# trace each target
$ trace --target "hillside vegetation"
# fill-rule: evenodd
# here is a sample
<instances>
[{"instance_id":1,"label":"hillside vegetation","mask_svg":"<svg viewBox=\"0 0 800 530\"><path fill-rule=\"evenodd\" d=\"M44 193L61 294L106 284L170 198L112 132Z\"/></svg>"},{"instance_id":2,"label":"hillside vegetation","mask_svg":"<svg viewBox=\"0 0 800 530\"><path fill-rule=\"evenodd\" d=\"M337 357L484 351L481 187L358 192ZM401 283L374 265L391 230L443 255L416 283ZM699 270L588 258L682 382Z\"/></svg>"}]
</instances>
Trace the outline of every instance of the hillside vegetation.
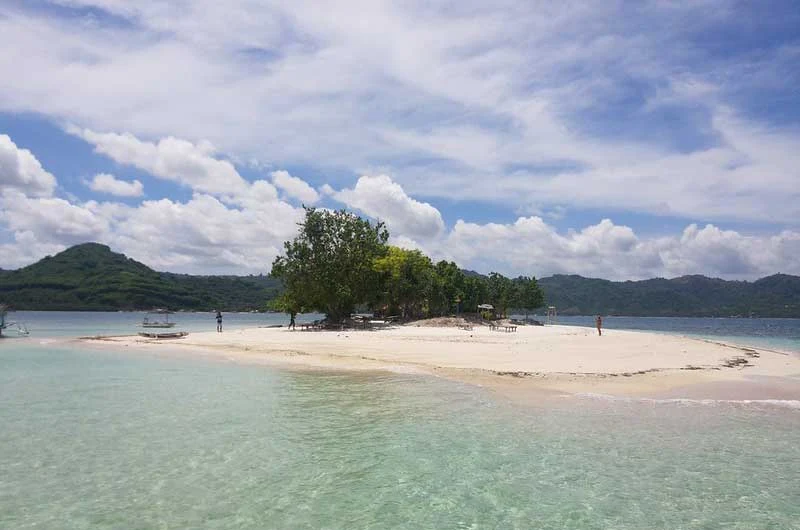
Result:
<instances>
[{"instance_id":1,"label":"hillside vegetation","mask_svg":"<svg viewBox=\"0 0 800 530\"><path fill-rule=\"evenodd\" d=\"M130 310L163 307L172 309L205 310L219 309L229 311L263 309L267 301L278 295L279 282L263 276L193 276L157 272L143 264L111 250L107 246L94 243L87 243L72 247L54 256L49 256L32 265L13 271L3 271L0 275L0 300L19 310Z\"/></svg>"},{"instance_id":2,"label":"hillside vegetation","mask_svg":"<svg viewBox=\"0 0 800 530\"><path fill-rule=\"evenodd\" d=\"M776 274L753 282L729 281L697 275L668 279L661 278L638 281L615 282L572 275L557 275L539 280L548 305L555 305L561 314L585 315L602 314L640 316L747 316L770 317L800 317L800 277L781 274Z\"/></svg>"},{"instance_id":3,"label":"hillside vegetation","mask_svg":"<svg viewBox=\"0 0 800 530\"><path fill-rule=\"evenodd\" d=\"M158 272L121 254L112 252L105 244L85 243L18 270L0 270L0 301L20 310L129 310L165 307L170 309L244 311L264 308L282 292L281 282L267 276L197 276ZM698 276L618 282L571 275L557 275L539 279L538 284L544 293L546 304L556 306L560 314L654 316L721 316L800 317L800 277L777 273L753 282L729 281ZM479 289L473 294L464 289L462 311L475 301L481 303L495 297ZM467 287L479 279L490 279L472 271L463 271Z\"/></svg>"}]
</instances>

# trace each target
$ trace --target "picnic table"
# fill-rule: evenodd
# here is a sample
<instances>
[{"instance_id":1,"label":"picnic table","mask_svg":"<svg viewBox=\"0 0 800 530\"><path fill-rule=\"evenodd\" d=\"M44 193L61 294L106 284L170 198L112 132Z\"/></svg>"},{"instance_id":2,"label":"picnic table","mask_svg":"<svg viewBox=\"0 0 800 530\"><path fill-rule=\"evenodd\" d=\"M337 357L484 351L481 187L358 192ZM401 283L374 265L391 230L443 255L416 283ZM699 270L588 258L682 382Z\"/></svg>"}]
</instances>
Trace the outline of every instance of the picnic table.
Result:
<instances>
[{"instance_id":1,"label":"picnic table","mask_svg":"<svg viewBox=\"0 0 800 530\"><path fill-rule=\"evenodd\" d=\"M513 332L517 332L517 325L498 325L490 322L489 327L491 331Z\"/></svg>"}]
</instances>

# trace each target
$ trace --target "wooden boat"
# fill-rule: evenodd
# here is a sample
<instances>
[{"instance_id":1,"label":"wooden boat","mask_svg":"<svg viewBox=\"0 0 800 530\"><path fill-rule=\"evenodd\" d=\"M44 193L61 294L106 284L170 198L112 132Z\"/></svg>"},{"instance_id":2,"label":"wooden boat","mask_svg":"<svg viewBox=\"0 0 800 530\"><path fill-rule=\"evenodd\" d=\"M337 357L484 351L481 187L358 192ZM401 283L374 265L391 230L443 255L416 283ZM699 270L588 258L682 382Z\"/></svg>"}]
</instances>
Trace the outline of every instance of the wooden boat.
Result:
<instances>
[{"instance_id":1,"label":"wooden boat","mask_svg":"<svg viewBox=\"0 0 800 530\"><path fill-rule=\"evenodd\" d=\"M171 328L177 324L169 321L169 315L172 314L172 311L161 309L157 309L147 313L142 322L141 326L145 328ZM163 314L163 318L159 318L162 316Z\"/></svg>"},{"instance_id":2,"label":"wooden boat","mask_svg":"<svg viewBox=\"0 0 800 530\"><path fill-rule=\"evenodd\" d=\"M143 332L138 332L138 335L146 338L159 339L170 339L181 338L187 336L188 332L184 331L162 332Z\"/></svg>"}]
</instances>

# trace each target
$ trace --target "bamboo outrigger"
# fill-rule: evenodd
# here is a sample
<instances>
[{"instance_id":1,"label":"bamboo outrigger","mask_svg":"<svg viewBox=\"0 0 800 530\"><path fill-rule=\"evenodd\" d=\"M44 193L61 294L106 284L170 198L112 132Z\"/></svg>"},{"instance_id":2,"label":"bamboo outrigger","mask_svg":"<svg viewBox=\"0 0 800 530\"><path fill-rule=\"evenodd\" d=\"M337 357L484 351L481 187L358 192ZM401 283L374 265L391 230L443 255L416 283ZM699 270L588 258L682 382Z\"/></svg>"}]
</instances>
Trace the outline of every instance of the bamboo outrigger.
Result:
<instances>
[{"instance_id":1,"label":"bamboo outrigger","mask_svg":"<svg viewBox=\"0 0 800 530\"><path fill-rule=\"evenodd\" d=\"M156 309L151 311L147 312L142 322L141 326L145 328L171 328L177 324L169 321L169 315L174 312L164 309ZM159 319L158 315L163 315L163 320ZM150 316L152 315L157 315L154 317Z\"/></svg>"},{"instance_id":2,"label":"bamboo outrigger","mask_svg":"<svg viewBox=\"0 0 800 530\"><path fill-rule=\"evenodd\" d=\"M25 336L29 335L29 331L23 324L16 322L7 320L8 306L0 303L0 338L3 337L3 330L8 329L12 329L16 331L18 335Z\"/></svg>"}]
</instances>

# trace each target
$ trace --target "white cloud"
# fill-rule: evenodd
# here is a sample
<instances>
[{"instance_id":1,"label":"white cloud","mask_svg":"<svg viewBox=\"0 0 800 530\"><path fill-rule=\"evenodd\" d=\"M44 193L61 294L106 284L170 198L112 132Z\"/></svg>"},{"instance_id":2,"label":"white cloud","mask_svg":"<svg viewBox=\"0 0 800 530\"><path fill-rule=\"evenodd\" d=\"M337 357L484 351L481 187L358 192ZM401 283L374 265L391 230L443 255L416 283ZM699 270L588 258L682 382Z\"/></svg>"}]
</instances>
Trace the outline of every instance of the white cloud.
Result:
<instances>
[{"instance_id":1,"label":"white cloud","mask_svg":"<svg viewBox=\"0 0 800 530\"><path fill-rule=\"evenodd\" d=\"M727 278L751 279L778 272L800 275L800 232L787 230L771 235L748 235L710 225L701 228L693 224L678 234L643 238L630 227L615 224L609 219L563 234L539 217L521 217L512 223L471 223L460 220L448 231L438 229L439 211L407 196L399 186L382 177L363 177L345 198L368 201L364 207L375 212L381 207L393 213L393 243L426 252L436 259L454 259L460 266L484 272L495 271L510 275L526 274L541 277L556 273L572 273L612 279L636 279L660 276L669 277L699 273ZM120 251L159 270L196 273L267 273L274 257L282 252L282 243L295 235L303 211L278 199L275 188L266 181L256 181L241 202L234 207L209 194L196 193L189 201L153 200L134 206L113 202L79 202L50 197L28 197L16 190L6 190L0 198L0 224L14 240L0 244L0 267L15 268L76 243L94 241L106 243ZM409 232L399 229L418 208L434 221L421 227L411 223Z\"/></svg>"},{"instance_id":2,"label":"white cloud","mask_svg":"<svg viewBox=\"0 0 800 530\"><path fill-rule=\"evenodd\" d=\"M48 185L24 188L4 186L0 199L0 268L18 267L74 244L92 240L104 243L158 269L194 273L266 273L274 257L282 252L282 243L295 235L303 210L281 199L275 185L265 180L247 182L230 166L241 188L237 195L204 193L209 175L228 171L227 164L207 155L211 149L175 139L153 143L142 142L131 135L104 135L100 137L89 135L117 160L148 167L186 183L195 190L191 199L185 202L164 198L130 205L109 201L81 201L75 197L38 196L48 191ZM572 273L614 279L633 279L701 273L729 278L750 279L778 272L800 274L800 232L787 229L775 234L746 234L709 224L702 228L692 223L679 234L643 237L632 228L607 220L563 233L538 216L522 216L512 223L475 223L459 220L447 231L440 212L430 204L416 200L388 176L361 176L352 188L337 190L323 185L323 194L371 217L385 221L396 244L425 251L437 259L453 259L463 267L486 272L494 270L511 275L522 274L544 276L556 273ZM271 177L284 192L296 198L309 192L304 182L284 172L274 172ZM41 176L41 167L32 153L18 148L8 141L14 148L17 172ZM98 175L91 184L117 189L117 184L132 184L124 190L136 191L137 185ZM144 152L161 158L163 162L144 162ZM50 174L42 182L56 182ZM187 178L180 168L189 168Z\"/></svg>"},{"instance_id":3,"label":"white cloud","mask_svg":"<svg viewBox=\"0 0 800 530\"><path fill-rule=\"evenodd\" d=\"M308 205L312 205L319 201L320 197L318 192L311 187L308 183L301 179L290 175L287 171L283 170L274 171L270 174L276 187L284 191L290 197L299 200Z\"/></svg>"},{"instance_id":4,"label":"white cloud","mask_svg":"<svg viewBox=\"0 0 800 530\"><path fill-rule=\"evenodd\" d=\"M95 150L122 164L130 165L144 170L154 176L173 181L202 192L233 196L241 194L247 190L248 184L229 161L214 158L215 148L208 142L195 143L172 137L162 139L156 143L142 141L131 134L99 133L86 129L69 127L68 132L82 138L95 146Z\"/></svg>"},{"instance_id":5,"label":"white cloud","mask_svg":"<svg viewBox=\"0 0 800 530\"><path fill-rule=\"evenodd\" d=\"M408 196L399 184L393 182L387 175L371 176L365 176L359 178L354 188L341 190L332 195L335 199L354 209L358 210L371 217L385 222L389 230L408 237L428 239L438 236L444 229L444 222L439 211L428 203L418 201Z\"/></svg>"},{"instance_id":6,"label":"white cloud","mask_svg":"<svg viewBox=\"0 0 800 530\"><path fill-rule=\"evenodd\" d=\"M54 176L45 170L37 159L29 150L17 147L8 135L0 134L0 191L7 189L16 189L22 191L31 196L47 196L52 194L56 184L56 180Z\"/></svg>"},{"instance_id":7,"label":"white cloud","mask_svg":"<svg viewBox=\"0 0 800 530\"><path fill-rule=\"evenodd\" d=\"M92 211L93 202L84 205L74 204L64 199L52 197L29 197L20 191L9 190L0 195L0 220L10 232L29 232L35 235L38 242L45 243L67 245L89 241L104 240L110 229L109 219Z\"/></svg>"},{"instance_id":8,"label":"white cloud","mask_svg":"<svg viewBox=\"0 0 800 530\"><path fill-rule=\"evenodd\" d=\"M103 134L80 130L80 135L94 142L98 149L118 162L131 164L185 184L195 190L191 199L185 202L164 198L131 205L108 201L82 201L68 193L65 198L36 196L35 189L20 190L6 186L0 192L0 267L15 268L78 243L93 241L109 244L114 248L157 269L193 273L268 273L272 260L282 251L283 241L293 238L303 211L280 199L274 185L266 180L244 181L230 163L207 156L212 151L208 146L171 138L154 143L143 142L131 135ZM122 196L136 197L142 195L143 187L139 181L124 182L109 174L99 174L86 184L95 190ZM218 188L212 185L215 177L228 180L230 187ZM36 160L31 153L23 151L23 160L29 165ZM225 192L214 195L203 191L208 188Z\"/></svg>"},{"instance_id":9,"label":"white cloud","mask_svg":"<svg viewBox=\"0 0 800 530\"><path fill-rule=\"evenodd\" d=\"M127 181L118 179L111 174L101 173L94 176L92 180L86 184L94 191L124 197L139 197L143 195L143 185L139 180Z\"/></svg>"},{"instance_id":10,"label":"white cloud","mask_svg":"<svg viewBox=\"0 0 800 530\"><path fill-rule=\"evenodd\" d=\"M573 274L619 280L702 274L732 279L752 279L779 272L800 275L800 232L784 231L776 235L744 235L732 230L724 231L713 225L708 225L701 229L691 224L680 235L640 238L630 227L615 225L609 218L580 230L561 234L538 217L522 217L512 224L477 224L458 221L441 246L441 255L482 271L494 270L508 274L524 274L542 277L557 273Z\"/></svg>"},{"instance_id":11,"label":"white cloud","mask_svg":"<svg viewBox=\"0 0 800 530\"><path fill-rule=\"evenodd\" d=\"M272 260L283 250L282 243L295 235L302 212L282 202L262 203L262 209L249 208L239 209L229 207L210 195L196 194L191 200L185 203L165 199L144 202L126 216L124 221L115 226L115 247L159 270L199 273L267 273L270 269Z\"/></svg>"},{"instance_id":12,"label":"white cloud","mask_svg":"<svg viewBox=\"0 0 800 530\"><path fill-rule=\"evenodd\" d=\"M166 138L157 145L89 133L100 152L206 193L238 195L246 190L230 163L215 158L203 138L240 160L266 157L274 167L315 166L317 174L388 173L411 194L495 202L510 207L612 208L706 220L759 220L794 226L799 216L797 182L797 122L773 120L747 106L763 98L760 87L781 91L768 106L776 112L796 107L791 66L797 61L796 46L777 44L754 53L734 42L724 57L704 48L703 33L736 35L737 23L754 18L718 2L646 3L634 12L615 2L577 2L530 5L526 0L506 0L500 5L466 1L444 8L392 2L254 2L244 0L165 3L156 1L64 0L63 5L97 7L131 22L107 24L101 12L89 25L14 3L0 7L0 30L7 48L0 58L0 111L35 112L96 130L129 131L141 138ZM17 57L26 57L26 76L20 76ZM170 136L191 140L176 143ZM782 23L778 15L767 23Z\"/></svg>"}]
</instances>

